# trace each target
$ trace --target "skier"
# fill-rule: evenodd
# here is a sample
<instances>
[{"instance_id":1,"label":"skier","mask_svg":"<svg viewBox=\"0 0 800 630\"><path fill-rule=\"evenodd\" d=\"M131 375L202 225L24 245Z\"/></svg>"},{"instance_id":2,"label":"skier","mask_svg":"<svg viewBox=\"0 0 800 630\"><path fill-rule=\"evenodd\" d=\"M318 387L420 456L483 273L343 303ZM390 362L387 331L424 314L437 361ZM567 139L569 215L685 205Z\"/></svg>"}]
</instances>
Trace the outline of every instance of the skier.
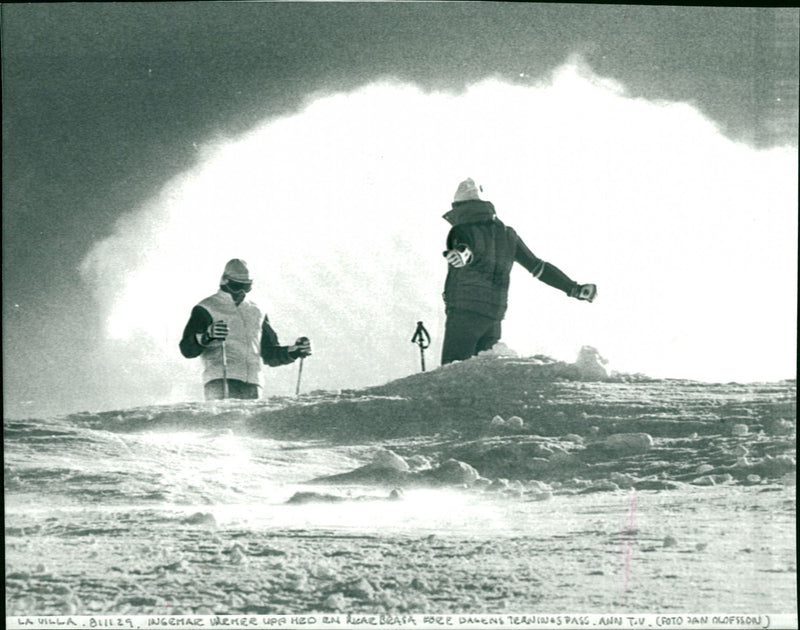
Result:
<instances>
[{"instance_id":1,"label":"skier","mask_svg":"<svg viewBox=\"0 0 800 630\"><path fill-rule=\"evenodd\" d=\"M312 353L309 339L301 337L291 346L279 346L278 338L268 319L253 302L245 299L253 284L245 260L233 259L226 264L217 292L198 303L193 309L179 345L182 355L187 358L202 356L204 367L203 379L206 400L216 400L228 397L240 399L258 399L261 378L261 362L273 367L289 364Z\"/></svg>"},{"instance_id":2,"label":"skier","mask_svg":"<svg viewBox=\"0 0 800 630\"><path fill-rule=\"evenodd\" d=\"M469 178L458 184L451 210L442 216L452 225L443 254L449 265L443 296L446 310L446 322L441 361L443 365L458 360L464 360L494 346L501 338L501 324L506 312L511 268L516 261L541 281L564 292L571 297L591 302L596 296L596 286L592 284L578 284L553 265L536 257L511 227L505 225L498 219L492 203L481 198L484 189Z\"/></svg>"}]
</instances>

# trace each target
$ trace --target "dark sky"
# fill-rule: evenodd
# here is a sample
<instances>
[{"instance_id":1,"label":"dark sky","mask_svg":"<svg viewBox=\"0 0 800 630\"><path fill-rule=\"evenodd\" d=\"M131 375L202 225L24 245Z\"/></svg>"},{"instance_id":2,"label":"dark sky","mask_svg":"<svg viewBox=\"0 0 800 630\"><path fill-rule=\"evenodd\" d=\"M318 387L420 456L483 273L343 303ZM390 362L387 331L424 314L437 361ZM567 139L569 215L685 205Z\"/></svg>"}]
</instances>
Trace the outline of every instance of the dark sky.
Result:
<instances>
[{"instance_id":1,"label":"dark sky","mask_svg":"<svg viewBox=\"0 0 800 630\"><path fill-rule=\"evenodd\" d=\"M117 218L149 197L165 182L198 159L193 145L219 133L234 135L261 121L293 111L315 93L352 88L380 77L394 77L430 88L458 90L488 76L527 82L541 77L577 52L597 74L621 81L632 95L693 103L731 137L761 147L797 142L798 10L788 9L464 2L400 3L221 3L62 3L2 4L3 138L3 355L4 403L9 410L29 399L46 410L92 409L104 386L97 379L96 339L105 333L77 269L90 246L110 233ZM65 378L82 384L74 392L43 403Z\"/></svg>"}]
</instances>

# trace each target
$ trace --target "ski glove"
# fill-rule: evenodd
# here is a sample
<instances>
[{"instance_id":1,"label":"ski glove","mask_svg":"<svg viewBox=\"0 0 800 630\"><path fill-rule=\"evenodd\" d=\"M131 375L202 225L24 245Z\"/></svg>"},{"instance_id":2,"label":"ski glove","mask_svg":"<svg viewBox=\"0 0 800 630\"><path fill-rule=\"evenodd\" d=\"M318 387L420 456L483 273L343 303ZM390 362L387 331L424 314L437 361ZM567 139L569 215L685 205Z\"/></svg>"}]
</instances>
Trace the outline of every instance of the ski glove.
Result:
<instances>
[{"instance_id":1,"label":"ski glove","mask_svg":"<svg viewBox=\"0 0 800 630\"><path fill-rule=\"evenodd\" d=\"M225 340L229 333L229 329L227 323L222 320L211 323L202 334L200 341L201 345L207 345L214 340Z\"/></svg>"},{"instance_id":2,"label":"ski glove","mask_svg":"<svg viewBox=\"0 0 800 630\"><path fill-rule=\"evenodd\" d=\"M289 346L288 351L293 358L304 358L311 355L312 353L310 341L307 337L301 337L296 340L295 345Z\"/></svg>"},{"instance_id":3,"label":"ski glove","mask_svg":"<svg viewBox=\"0 0 800 630\"><path fill-rule=\"evenodd\" d=\"M461 245L456 249L451 249L443 252L443 255L451 266L458 268L468 265L472 260L473 256L471 251L466 245Z\"/></svg>"},{"instance_id":4,"label":"ski glove","mask_svg":"<svg viewBox=\"0 0 800 630\"><path fill-rule=\"evenodd\" d=\"M595 284L577 284L569 291L569 296L579 300L591 302L594 300L597 294L597 288Z\"/></svg>"}]
</instances>

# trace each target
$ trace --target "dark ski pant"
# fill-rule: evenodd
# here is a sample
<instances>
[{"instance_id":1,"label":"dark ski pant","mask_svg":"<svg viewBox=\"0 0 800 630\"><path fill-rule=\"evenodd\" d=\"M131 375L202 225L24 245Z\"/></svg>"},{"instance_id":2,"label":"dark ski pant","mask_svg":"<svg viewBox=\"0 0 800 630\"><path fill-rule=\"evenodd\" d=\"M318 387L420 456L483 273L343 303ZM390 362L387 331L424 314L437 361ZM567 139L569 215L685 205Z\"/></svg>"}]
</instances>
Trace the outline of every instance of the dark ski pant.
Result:
<instances>
[{"instance_id":1,"label":"dark ski pant","mask_svg":"<svg viewBox=\"0 0 800 630\"><path fill-rule=\"evenodd\" d=\"M446 320L441 362L443 365L454 361L467 359L493 347L501 338L501 321L469 311L453 310L448 310Z\"/></svg>"},{"instance_id":2,"label":"dark ski pant","mask_svg":"<svg viewBox=\"0 0 800 630\"><path fill-rule=\"evenodd\" d=\"M228 398L233 399L259 399L259 389L258 385L249 383L234 379L227 379L228 387ZM223 379L215 379L204 384L205 400L220 400L224 398L224 390Z\"/></svg>"}]
</instances>

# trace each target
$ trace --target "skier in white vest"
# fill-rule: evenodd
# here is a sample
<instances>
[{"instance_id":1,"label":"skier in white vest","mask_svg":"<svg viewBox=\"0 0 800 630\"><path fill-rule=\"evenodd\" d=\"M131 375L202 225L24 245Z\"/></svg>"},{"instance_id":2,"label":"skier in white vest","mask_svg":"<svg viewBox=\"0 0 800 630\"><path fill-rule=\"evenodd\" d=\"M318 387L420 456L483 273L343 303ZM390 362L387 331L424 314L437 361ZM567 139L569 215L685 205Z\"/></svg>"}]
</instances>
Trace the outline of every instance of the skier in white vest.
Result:
<instances>
[{"instance_id":1,"label":"skier in white vest","mask_svg":"<svg viewBox=\"0 0 800 630\"><path fill-rule=\"evenodd\" d=\"M204 364L203 380L206 400L218 400L226 397L240 399L259 399L261 384L261 363L271 366L285 365L312 354L310 343L306 337L300 337L292 346L281 346L267 316L262 314L258 306L245 298L252 287L252 280L246 262L240 259L232 259L226 264L217 292L198 303L193 309L179 345L182 355L187 358L201 356Z\"/></svg>"}]
</instances>

